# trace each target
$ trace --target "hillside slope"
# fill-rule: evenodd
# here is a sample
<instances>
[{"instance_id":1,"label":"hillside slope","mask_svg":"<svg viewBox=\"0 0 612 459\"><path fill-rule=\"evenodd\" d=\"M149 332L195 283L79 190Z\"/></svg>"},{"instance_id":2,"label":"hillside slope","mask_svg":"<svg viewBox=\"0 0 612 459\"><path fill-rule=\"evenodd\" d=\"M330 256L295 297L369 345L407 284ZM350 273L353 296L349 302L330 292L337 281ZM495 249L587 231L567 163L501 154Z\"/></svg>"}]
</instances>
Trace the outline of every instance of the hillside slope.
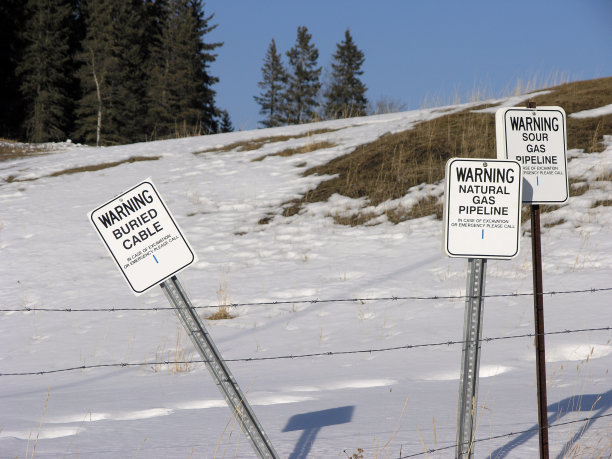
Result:
<instances>
[{"instance_id":1,"label":"hillside slope","mask_svg":"<svg viewBox=\"0 0 612 459\"><path fill-rule=\"evenodd\" d=\"M452 457L454 442L466 275L466 260L445 258L441 249L442 225L431 210L406 217L419 202L436 203L443 192L438 170L442 156L466 151L452 134L473 116L490 116L498 106L522 104L536 96L539 104L554 104L543 91L536 95L306 125L102 148L63 144L33 155L8 155L0 164L0 246L2 287L0 298L0 458L29 457L252 457L252 451L158 287L139 297L133 296L86 218L89 211L150 176L200 258L198 262L178 275L204 317L226 304L235 318L206 324L281 457L343 457L364 449L364 457L392 458L417 456ZM543 215L544 290L558 294L545 296L547 343L551 454L586 458L610 455L612 337L609 311L612 273L612 129L608 130L609 103L604 100L568 110L571 119L597 126L590 143L568 138L572 195L568 204ZM488 262L483 336L494 339L483 342L476 457L534 457L537 453L535 385L530 239L526 233L516 260ZM412 169L400 150L420 127L457 149L440 148L423 172L429 178L402 178L402 171ZM390 189L381 194L356 176L371 171L372 180Z\"/></svg>"}]
</instances>

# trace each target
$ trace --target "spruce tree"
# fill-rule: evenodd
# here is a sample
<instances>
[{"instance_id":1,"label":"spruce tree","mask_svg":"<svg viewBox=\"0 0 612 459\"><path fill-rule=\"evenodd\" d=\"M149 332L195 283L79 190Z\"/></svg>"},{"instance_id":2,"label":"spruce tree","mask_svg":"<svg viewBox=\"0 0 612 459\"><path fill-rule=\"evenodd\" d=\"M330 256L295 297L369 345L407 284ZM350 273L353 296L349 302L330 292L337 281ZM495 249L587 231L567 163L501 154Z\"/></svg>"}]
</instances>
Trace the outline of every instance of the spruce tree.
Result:
<instances>
[{"instance_id":1,"label":"spruce tree","mask_svg":"<svg viewBox=\"0 0 612 459\"><path fill-rule=\"evenodd\" d=\"M17 73L21 80L20 88L26 113L25 125L26 137L29 141L37 142L65 140L70 126L71 101L68 94L71 82L69 75L71 67L70 44L69 32L71 28L72 9L69 0L29 0L26 7L28 16L23 33L24 47L23 55L17 67Z\"/></svg>"},{"instance_id":2,"label":"spruce tree","mask_svg":"<svg viewBox=\"0 0 612 459\"><path fill-rule=\"evenodd\" d=\"M213 17L204 15L203 4L200 0L169 0L164 2L163 16L159 26L160 32L158 43L152 51L151 82L148 93L150 121L154 135L162 137L200 133L217 133L220 114L215 104L215 91L211 88L219 79L210 74L209 67L217 56L211 52L223 43L206 43L203 38L217 26L209 24Z\"/></svg>"},{"instance_id":3,"label":"spruce tree","mask_svg":"<svg viewBox=\"0 0 612 459\"><path fill-rule=\"evenodd\" d=\"M333 56L332 69L332 80L325 93L325 113L328 118L344 118L365 115L368 101L365 96L366 88L359 78L363 73L361 67L365 61L364 53L357 48L348 28L345 33L344 41L338 44L336 52Z\"/></svg>"},{"instance_id":4,"label":"spruce tree","mask_svg":"<svg viewBox=\"0 0 612 459\"><path fill-rule=\"evenodd\" d=\"M21 32L25 29L25 10L23 6L23 0L1 0L0 5L0 63L0 99L2 108L0 112L0 137L17 139L23 138L22 125L24 117L22 98L20 94L20 83L15 70L23 54L23 37Z\"/></svg>"},{"instance_id":5,"label":"spruce tree","mask_svg":"<svg viewBox=\"0 0 612 459\"><path fill-rule=\"evenodd\" d=\"M290 70L286 95L286 104L283 110L284 116L288 124L298 124L312 121L314 116L317 105L316 97L321 86L319 79L322 67L317 67L318 49L310 41L312 37L304 25L297 28L297 37L295 45L287 52Z\"/></svg>"},{"instance_id":6,"label":"spruce tree","mask_svg":"<svg viewBox=\"0 0 612 459\"><path fill-rule=\"evenodd\" d=\"M274 39L272 39L265 56L264 60L264 64L261 69L263 80L257 84L262 90L261 95L253 97L261 107L260 112L266 118L260 122L265 127L273 127L283 125L283 114L282 109L285 95L284 93L287 82L288 76L282 62L281 57L278 53Z\"/></svg>"},{"instance_id":7,"label":"spruce tree","mask_svg":"<svg viewBox=\"0 0 612 459\"><path fill-rule=\"evenodd\" d=\"M233 132L234 130L229 114L226 110L220 110L220 115L221 113L219 124L218 132L220 133L224 133Z\"/></svg>"},{"instance_id":8,"label":"spruce tree","mask_svg":"<svg viewBox=\"0 0 612 459\"><path fill-rule=\"evenodd\" d=\"M123 143L125 141L119 133L122 120L118 112L115 108L118 81L115 76L119 70L118 58L115 54L114 44L116 30L114 25L120 0L88 0L85 4L82 11L85 24L85 36L81 44L81 51L79 58L81 65L78 74L81 90L81 97L77 104L76 115L77 115L75 136L80 141L88 144L103 145Z\"/></svg>"},{"instance_id":9,"label":"spruce tree","mask_svg":"<svg viewBox=\"0 0 612 459\"><path fill-rule=\"evenodd\" d=\"M148 59L147 25L143 0L122 0L117 6L116 14L113 25L113 41L111 49L111 53L117 66L111 75L112 89L112 107L117 119L117 133L122 143L145 141L146 109L146 90L148 85L146 67Z\"/></svg>"}]
</instances>

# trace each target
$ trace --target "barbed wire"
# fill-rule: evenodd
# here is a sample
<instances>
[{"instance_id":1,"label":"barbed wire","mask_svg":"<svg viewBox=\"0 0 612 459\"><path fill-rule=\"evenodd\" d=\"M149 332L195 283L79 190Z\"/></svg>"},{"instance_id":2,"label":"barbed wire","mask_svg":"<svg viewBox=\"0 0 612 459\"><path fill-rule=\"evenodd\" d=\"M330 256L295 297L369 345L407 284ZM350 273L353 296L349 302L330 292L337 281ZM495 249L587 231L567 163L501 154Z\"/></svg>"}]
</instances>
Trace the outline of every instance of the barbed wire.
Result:
<instances>
[{"instance_id":1,"label":"barbed wire","mask_svg":"<svg viewBox=\"0 0 612 459\"><path fill-rule=\"evenodd\" d=\"M401 350L405 350L429 347L436 347L466 344L471 341L461 340L451 340L433 343L410 344L388 347L341 351L328 351L322 352L263 357L251 357L224 359L225 362L255 362L275 360L289 360L307 358L360 354L369 354ZM211 363L207 360L193 359L195 360L172 360L141 362L126 362L75 366L66 368L14 373L0 373L0 377L5 376L21 376L42 375L55 373L90 369L114 367L126 367L176 365L185 365L197 363ZM546 332L542 335L555 335L588 332L611 331L612 325L602 327L574 329ZM540 335L535 333L525 333L495 337L487 337L479 339L479 343L524 338L532 338Z\"/></svg>"},{"instance_id":2,"label":"barbed wire","mask_svg":"<svg viewBox=\"0 0 612 459\"><path fill-rule=\"evenodd\" d=\"M510 437L531 432L539 432L540 428L539 426L523 430L522 431L512 432L484 438L476 439L469 443L462 443L465 444L473 444L497 439ZM551 429L577 423L588 422L603 418L612 417L612 413L606 414L583 418L575 420L556 423L548 425L548 429ZM398 459L406 459L416 457L450 449L456 448L456 443L451 445L433 449L428 449L422 452L407 455L399 456Z\"/></svg>"},{"instance_id":3,"label":"barbed wire","mask_svg":"<svg viewBox=\"0 0 612 459\"><path fill-rule=\"evenodd\" d=\"M464 300L470 298L497 298L512 297L535 296L533 292L518 293L488 294L482 296L464 295L444 295L422 296L391 296L362 298L310 299L256 302L230 303L223 305L212 305L194 306L194 309L209 309L223 307L272 306L279 305L346 303L382 301L403 301L412 300L416 301L431 300ZM87 308L41 308L24 306L20 308L0 308L0 312L99 312L156 311L173 310L174 308L170 306L154 306L145 308L127 307ZM612 291L612 287L605 287L601 288L595 288L568 290L563 290L543 292L539 295L548 296L571 294L594 293Z\"/></svg>"}]
</instances>

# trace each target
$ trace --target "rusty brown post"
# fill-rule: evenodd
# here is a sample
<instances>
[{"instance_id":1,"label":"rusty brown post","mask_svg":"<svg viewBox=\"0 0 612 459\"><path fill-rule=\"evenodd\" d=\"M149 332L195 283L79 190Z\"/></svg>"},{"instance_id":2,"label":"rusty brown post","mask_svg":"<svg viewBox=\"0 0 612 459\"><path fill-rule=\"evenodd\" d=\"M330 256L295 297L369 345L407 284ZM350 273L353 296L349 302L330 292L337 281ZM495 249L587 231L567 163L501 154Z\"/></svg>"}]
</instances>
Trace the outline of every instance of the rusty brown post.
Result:
<instances>
[{"instance_id":1,"label":"rusty brown post","mask_svg":"<svg viewBox=\"0 0 612 459\"><path fill-rule=\"evenodd\" d=\"M538 409L539 443L540 459L549 459L548 426L547 403L546 368L545 353L545 337L543 299L542 264L540 220L540 204L531 204L531 223L532 259L534 302L535 339L536 355L537 391ZM532 101L527 101L527 108L536 108L536 103Z\"/></svg>"}]
</instances>

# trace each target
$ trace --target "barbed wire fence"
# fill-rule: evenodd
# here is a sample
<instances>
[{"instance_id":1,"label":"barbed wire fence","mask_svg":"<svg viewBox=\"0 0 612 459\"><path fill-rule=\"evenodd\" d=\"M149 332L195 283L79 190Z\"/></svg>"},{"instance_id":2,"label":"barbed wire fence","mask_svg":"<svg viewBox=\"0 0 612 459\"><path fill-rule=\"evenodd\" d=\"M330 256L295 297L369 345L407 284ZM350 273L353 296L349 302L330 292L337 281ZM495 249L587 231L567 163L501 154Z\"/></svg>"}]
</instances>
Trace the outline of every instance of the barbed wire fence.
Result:
<instances>
[{"instance_id":1,"label":"barbed wire fence","mask_svg":"<svg viewBox=\"0 0 612 459\"><path fill-rule=\"evenodd\" d=\"M412 295L408 296L392 296L352 298L310 299L233 303L224 306L235 307L266 306L308 304L314 305L340 303L357 303L395 301L465 300L472 297L468 295L441 295L425 296ZM277 360L286 360L376 353L432 347L437 347L467 344L464 340L439 341L441 342L409 344L387 347L348 350L260 357L246 357L225 359L226 362L257 362ZM173 360L138 362L125 362L85 365L54 369L23 372L8 372L0 373L0 377L44 375L63 372L122 367L155 367L165 365L204 363L207 361L194 359L181 361ZM173 307L139 307L57 308L43 308L26 306L18 308L0 308L0 312L8 313L51 312L65 313L124 312L141 312L173 310ZM579 294L590 294L612 291L612 287L550 291L541 293L544 296ZM612 331L612 325L598 327L569 329L547 332L543 335L557 335L579 333ZM453 443L449 445L404 455L400 452L397 459L407 459L455 449L457 444ZM472 444L500 439L538 431L537 427L473 440ZM497 341L537 337L536 332L483 338L478 342L487 343ZM611 413L551 424L549 429L578 423L591 422L598 419L612 417ZM527 293L504 293L483 295L482 298L494 298L535 296L533 292ZM195 306L195 309L203 309L220 308L219 304L211 305Z\"/></svg>"},{"instance_id":2,"label":"barbed wire fence","mask_svg":"<svg viewBox=\"0 0 612 459\"><path fill-rule=\"evenodd\" d=\"M348 303L360 303L381 301L405 301L464 300L471 298L477 298L470 295L446 295L416 296L355 297L351 298L313 299L302 299L274 301L250 302L195 306L194 309L206 309L219 308L220 306L240 308L241 307L309 304ZM114 307L80 308L67 307L63 308L49 308L24 306L18 307L0 308L0 312L101 312L154 311L173 310L174 308L170 306L132 307ZM541 293L542 296L549 296L569 294L595 293L612 291L612 287L603 287L595 288L568 290L550 291ZM497 298L534 296L534 292L524 292L522 293L506 293L481 295L481 298Z\"/></svg>"},{"instance_id":3,"label":"barbed wire fence","mask_svg":"<svg viewBox=\"0 0 612 459\"><path fill-rule=\"evenodd\" d=\"M432 347L437 347L466 344L465 340L452 340L432 343L409 344L389 347L339 351L327 351L323 352L262 357L248 357L224 359L225 362L256 362L276 360L289 360L320 357L326 357L357 354L367 354ZM0 377L9 376L21 376L42 375L63 372L102 368L155 366L181 364L211 363L205 360L194 359L190 360L173 360L138 362L125 362L101 364L82 365L58 369L33 371L28 372L0 373ZM612 326L563 330L543 333L545 336L588 332L612 331ZM477 340L482 343L523 338L533 338L538 336L535 332L495 337L487 337Z\"/></svg>"}]
</instances>

